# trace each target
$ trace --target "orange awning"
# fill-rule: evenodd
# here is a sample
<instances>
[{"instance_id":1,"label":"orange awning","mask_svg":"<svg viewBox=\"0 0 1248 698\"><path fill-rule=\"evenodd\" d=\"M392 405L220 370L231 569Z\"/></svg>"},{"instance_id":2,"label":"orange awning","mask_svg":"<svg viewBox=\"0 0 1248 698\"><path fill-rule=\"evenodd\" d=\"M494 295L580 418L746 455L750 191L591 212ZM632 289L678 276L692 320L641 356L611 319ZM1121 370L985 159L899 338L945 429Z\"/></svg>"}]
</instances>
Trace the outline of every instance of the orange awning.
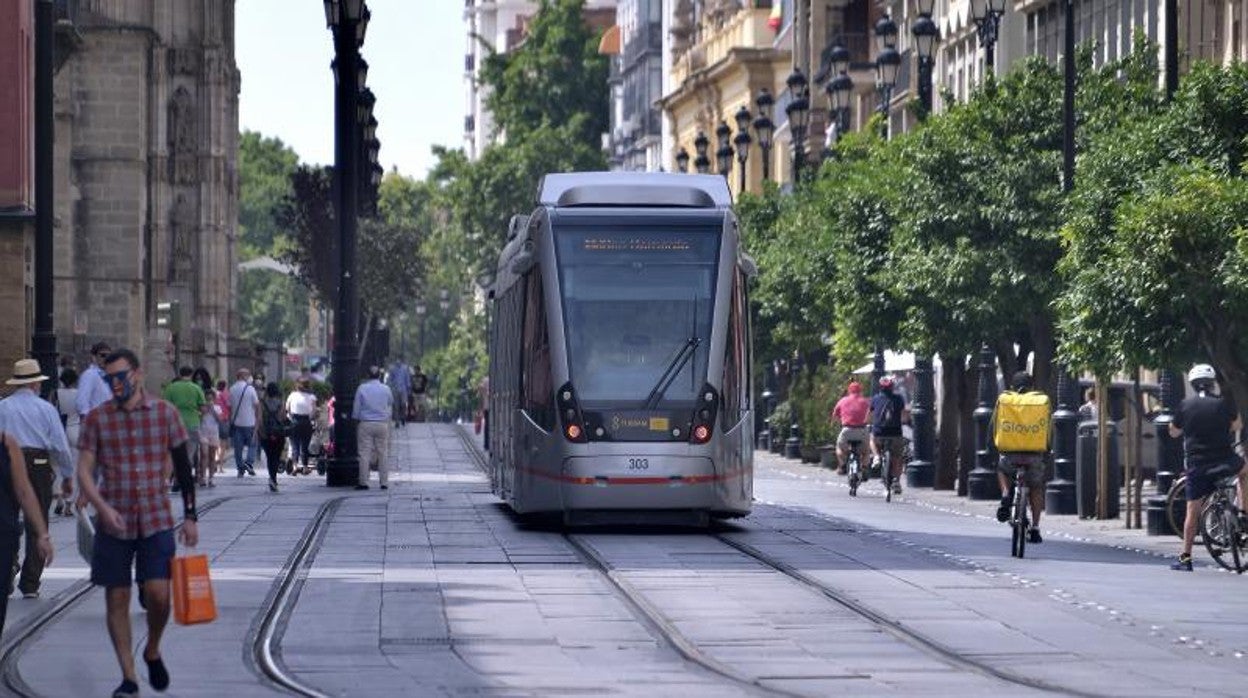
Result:
<instances>
[{"instance_id":1,"label":"orange awning","mask_svg":"<svg viewBox=\"0 0 1248 698\"><path fill-rule=\"evenodd\" d=\"M621 48L621 34L619 25L613 25L605 31L600 41L598 52L605 55L619 55Z\"/></svg>"}]
</instances>

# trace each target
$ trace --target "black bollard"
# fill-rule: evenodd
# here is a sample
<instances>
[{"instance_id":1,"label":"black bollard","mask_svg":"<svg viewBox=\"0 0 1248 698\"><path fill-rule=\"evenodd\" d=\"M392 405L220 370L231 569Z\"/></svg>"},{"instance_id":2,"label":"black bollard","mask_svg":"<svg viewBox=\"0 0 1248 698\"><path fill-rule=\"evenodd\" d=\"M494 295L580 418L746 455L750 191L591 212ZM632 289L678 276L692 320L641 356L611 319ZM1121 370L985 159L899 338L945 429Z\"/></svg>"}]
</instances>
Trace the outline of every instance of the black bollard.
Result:
<instances>
[{"instance_id":1,"label":"black bollard","mask_svg":"<svg viewBox=\"0 0 1248 698\"><path fill-rule=\"evenodd\" d=\"M996 499L1001 496L996 469L996 453L991 434L991 418L994 410L997 384L995 357L988 344L981 346L979 361L979 383L978 404L973 416L975 427L975 467L968 475L968 495L971 500L985 500Z\"/></svg>"},{"instance_id":2,"label":"black bollard","mask_svg":"<svg viewBox=\"0 0 1248 698\"><path fill-rule=\"evenodd\" d=\"M1046 513L1071 515L1077 513L1076 489L1074 480L1076 457L1077 411L1077 380L1065 367L1058 367L1057 408L1052 418L1054 432L1054 478L1046 485Z\"/></svg>"},{"instance_id":3,"label":"black bollard","mask_svg":"<svg viewBox=\"0 0 1248 698\"><path fill-rule=\"evenodd\" d=\"M801 431L800 427L796 422L790 425L789 436L785 441L784 447L785 451L784 454L786 458L800 460L801 456Z\"/></svg>"},{"instance_id":4,"label":"black bollard","mask_svg":"<svg viewBox=\"0 0 1248 698\"><path fill-rule=\"evenodd\" d=\"M1182 400L1184 391L1181 375L1173 371L1162 369L1158 377L1161 396L1159 414L1154 420L1156 431L1157 464L1157 493L1146 500L1147 535L1180 535L1182 531L1173 531L1165 510L1168 491L1182 470L1182 440L1172 438L1169 433L1169 427Z\"/></svg>"},{"instance_id":5,"label":"black bollard","mask_svg":"<svg viewBox=\"0 0 1248 698\"><path fill-rule=\"evenodd\" d=\"M908 487L933 487L935 468L934 459L935 435L934 387L932 360L930 356L916 356L914 372L916 379L915 395L911 409L914 442L913 447L914 458L906 467L906 479Z\"/></svg>"},{"instance_id":6,"label":"black bollard","mask_svg":"<svg viewBox=\"0 0 1248 698\"><path fill-rule=\"evenodd\" d=\"M763 426L758 435L758 450L769 451L771 444L771 421L769 417L763 420Z\"/></svg>"}]
</instances>

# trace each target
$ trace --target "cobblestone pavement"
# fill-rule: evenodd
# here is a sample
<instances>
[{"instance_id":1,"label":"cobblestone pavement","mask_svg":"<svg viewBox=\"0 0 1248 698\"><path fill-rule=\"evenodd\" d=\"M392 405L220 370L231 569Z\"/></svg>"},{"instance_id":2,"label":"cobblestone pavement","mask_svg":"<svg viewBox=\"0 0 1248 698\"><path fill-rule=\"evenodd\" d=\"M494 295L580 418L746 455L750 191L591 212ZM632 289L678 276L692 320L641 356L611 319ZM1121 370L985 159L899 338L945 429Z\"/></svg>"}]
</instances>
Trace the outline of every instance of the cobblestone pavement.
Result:
<instances>
[{"instance_id":1,"label":"cobblestone pavement","mask_svg":"<svg viewBox=\"0 0 1248 698\"><path fill-rule=\"evenodd\" d=\"M320 477L282 477L280 493L269 493L262 478L223 478L200 501L222 501L202 518L200 552L210 554L219 618L209 625L170 628L163 648L176 696L256 696L286 693L262 674L253 649L278 580L323 504L337 499L298 579L297 603L274 630L277 663L289 676L325 695L861 695L1023 695L1054 687L1098 695L1239 695L1244 676L1248 602L1238 577L1203 568L1187 576L1168 571L1158 554L1173 555L1174 539L1152 540L1109 524L1046 518L1046 540L1021 561L1008 556L1008 531L992 518L992 505L928 491L909 492L887 505L873 482L849 499L842 479L825 470L759 453L754 514L712 530L589 529L572 534L521 525L494 497L455 425L413 424L397 432L390 491L327 490ZM59 552L39 600L9 599L5 671L44 696L107 695L119 678L104 626L102 593L93 589L27 643L14 644L25 628L60 602L88 571L74 551L72 519L52 525ZM141 649L143 613L136 604L132 617ZM610 577L592 566L576 543L611 570ZM641 607L625 599L618 584L640 595ZM643 616L642 608L661 615L661 625ZM863 616L862 609L878 614L885 625ZM954 662L932 647L961 655ZM750 551L782 566L764 565ZM683 658L692 649L702 664Z\"/></svg>"}]
</instances>

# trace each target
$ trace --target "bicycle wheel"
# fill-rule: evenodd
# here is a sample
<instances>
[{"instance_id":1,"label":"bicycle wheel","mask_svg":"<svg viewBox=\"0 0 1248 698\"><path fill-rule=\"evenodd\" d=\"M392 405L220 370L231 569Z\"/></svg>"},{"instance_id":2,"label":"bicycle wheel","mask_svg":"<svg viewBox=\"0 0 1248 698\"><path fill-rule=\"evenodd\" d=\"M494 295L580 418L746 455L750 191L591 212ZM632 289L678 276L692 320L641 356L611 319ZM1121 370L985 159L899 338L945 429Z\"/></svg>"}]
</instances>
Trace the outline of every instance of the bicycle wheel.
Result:
<instances>
[{"instance_id":1,"label":"bicycle wheel","mask_svg":"<svg viewBox=\"0 0 1248 698\"><path fill-rule=\"evenodd\" d=\"M856 496L857 490L860 480L860 463L859 458L856 452L851 452L847 465L849 488L849 492L850 496Z\"/></svg>"},{"instance_id":2,"label":"bicycle wheel","mask_svg":"<svg viewBox=\"0 0 1248 698\"><path fill-rule=\"evenodd\" d=\"M1027 494L1025 484L1020 484L1016 487L1012 521L1013 533L1013 556L1022 559L1025 554L1027 527Z\"/></svg>"},{"instance_id":3,"label":"bicycle wheel","mask_svg":"<svg viewBox=\"0 0 1248 698\"><path fill-rule=\"evenodd\" d=\"M1186 482L1186 476L1180 476L1173 483L1167 495L1165 504L1166 508L1166 516L1172 531L1177 535L1183 536L1183 523L1182 517L1176 518L1176 502L1186 502L1185 488ZM1185 512L1185 506L1177 507L1180 512Z\"/></svg>"},{"instance_id":4,"label":"bicycle wheel","mask_svg":"<svg viewBox=\"0 0 1248 698\"><path fill-rule=\"evenodd\" d=\"M1233 514L1219 502L1215 501L1206 506L1200 515L1199 530L1204 544L1211 557L1223 568L1238 572L1238 562L1227 561L1225 554L1230 550L1234 550L1232 557L1238 557L1238 547L1232 543L1238 527Z\"/></svg>"},{"instance_id":5,"label":"bicycle wheel","mask_svg":"<svg viewBox=\"0 0 1248 698\"><path fill-rule=\"evenodd\" d=\"M893 489L893 476L891 470L891 454L886 452L882 456L882 478L885 484L886 490L886 503L891 501Z\"/></svg>"}]
</instances>

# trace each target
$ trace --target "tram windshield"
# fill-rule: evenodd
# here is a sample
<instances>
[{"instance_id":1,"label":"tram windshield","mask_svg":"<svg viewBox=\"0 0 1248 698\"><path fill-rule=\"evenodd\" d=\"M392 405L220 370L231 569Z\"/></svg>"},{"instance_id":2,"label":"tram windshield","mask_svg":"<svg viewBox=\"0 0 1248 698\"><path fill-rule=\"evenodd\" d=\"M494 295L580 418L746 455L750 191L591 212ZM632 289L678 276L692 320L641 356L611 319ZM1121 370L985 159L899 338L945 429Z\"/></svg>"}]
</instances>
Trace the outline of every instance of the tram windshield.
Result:
<instances>
[{"instance_id":1,"label":"tram windshield","mask_svg":"<svg viewBox=\"0 0 1248 698\"><path fill-rule=\"evenodd\" d=\"M621 407L648 409L691 406L706 377L720 236L719 227L615 226L556 226L555 230L570 374L581 403L588 408Z\"/></svg>"}]
</instances>

